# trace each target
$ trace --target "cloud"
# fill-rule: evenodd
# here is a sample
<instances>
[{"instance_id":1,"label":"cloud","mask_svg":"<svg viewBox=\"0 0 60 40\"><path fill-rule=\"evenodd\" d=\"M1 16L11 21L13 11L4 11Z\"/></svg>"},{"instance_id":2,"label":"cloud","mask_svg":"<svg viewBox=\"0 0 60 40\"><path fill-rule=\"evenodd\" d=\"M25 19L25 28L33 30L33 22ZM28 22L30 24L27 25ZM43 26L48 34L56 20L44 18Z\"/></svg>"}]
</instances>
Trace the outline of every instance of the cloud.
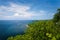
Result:
<instances>
[{"instance_id":1,"label":"cloud","mask_svg":"<svg viewBox=\"0 0 60 40\"><path fill-rule=\"evenodd\" d=\"M31 19L29 20L34 19L32 20L37 19L35 20L39 19L43 19L44 17L49 16L49 14L47 15L47 11L43 10L37 11L30 11L31 7L32 6L22 5L17 4L13 3L9 3L11 4L8 6L0 6L0 18L7 19L21 19L19 20L23 19L27 19L25 20Z\"/></svg>"},{"instance_id":2,"label":"cloud","mask_svg":"<svg viewBox=\"0 0 60 40\"><path fill-rule=\"evenodd\" d=\"M1 12L3 16L3 14L8 15L3 17L10 17L8 18L13 17L17 17L24 18L28 18L33 16L33 13L27 11L30 9L30 6L20 5L12 3L10 3L10 6L0 6L0 12L1 10L0 14L1 16ZM13 14L9 16L9 12L12 12Z\"/></svg>"}]
</instances>

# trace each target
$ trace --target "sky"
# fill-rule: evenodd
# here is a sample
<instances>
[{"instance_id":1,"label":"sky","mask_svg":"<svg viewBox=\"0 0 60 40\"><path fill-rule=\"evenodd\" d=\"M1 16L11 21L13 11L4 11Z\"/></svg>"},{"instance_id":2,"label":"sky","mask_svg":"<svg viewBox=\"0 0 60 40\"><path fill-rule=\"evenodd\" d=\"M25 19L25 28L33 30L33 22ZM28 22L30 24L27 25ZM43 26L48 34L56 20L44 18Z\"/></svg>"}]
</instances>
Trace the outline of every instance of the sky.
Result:
<instances>
[{"instance_id":1,"label":"sky","mask_svg":"<svg viewBox=\"0 0 60 40\"><path fill-rule=\"evenodd\" d=\"M43 20L52 19L54 14L56 13L58 8L60 8L60 0L0 0L0 20Z\"/></svg>"}]
</instances>

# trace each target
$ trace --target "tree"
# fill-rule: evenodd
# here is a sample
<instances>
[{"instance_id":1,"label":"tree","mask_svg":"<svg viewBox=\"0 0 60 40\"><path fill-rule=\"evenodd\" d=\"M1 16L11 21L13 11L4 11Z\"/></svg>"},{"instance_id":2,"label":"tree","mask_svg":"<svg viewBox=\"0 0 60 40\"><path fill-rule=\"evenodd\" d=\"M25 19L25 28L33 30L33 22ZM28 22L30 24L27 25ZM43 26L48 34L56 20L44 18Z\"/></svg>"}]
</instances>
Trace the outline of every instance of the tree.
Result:
<instances>
[{"instance_id":1,"label":"tree","mask_svg":"<svg viewBox=\"0 0 60 40\"><path fill-rule=\"evenodd\" d=\"M54 16L53 20L54 22L58 22L60 19L60 9L58 9L56 14Z\"/></svg>"}]
</instances>

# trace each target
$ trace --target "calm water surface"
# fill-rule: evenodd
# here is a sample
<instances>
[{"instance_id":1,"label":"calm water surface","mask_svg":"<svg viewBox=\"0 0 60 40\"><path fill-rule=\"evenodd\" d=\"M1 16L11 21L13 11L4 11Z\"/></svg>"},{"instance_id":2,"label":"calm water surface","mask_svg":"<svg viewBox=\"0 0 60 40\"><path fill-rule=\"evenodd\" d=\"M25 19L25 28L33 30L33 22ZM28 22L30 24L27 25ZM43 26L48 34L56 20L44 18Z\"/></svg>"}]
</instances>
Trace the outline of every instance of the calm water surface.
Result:
<instances>
[{"instance_id":1,"label":"calm water surface","mask_svg":"<svg viewBox=\"0 0 60 40\"><path fill-rule=\"evenodd\" d=\"M0 40L7 40L5 39L9 36L13 36L17 34L23 34L25 29L28 28L26 26L27 24L32 22L32 20L0 20Z\"/></svg>"}]
</instances>

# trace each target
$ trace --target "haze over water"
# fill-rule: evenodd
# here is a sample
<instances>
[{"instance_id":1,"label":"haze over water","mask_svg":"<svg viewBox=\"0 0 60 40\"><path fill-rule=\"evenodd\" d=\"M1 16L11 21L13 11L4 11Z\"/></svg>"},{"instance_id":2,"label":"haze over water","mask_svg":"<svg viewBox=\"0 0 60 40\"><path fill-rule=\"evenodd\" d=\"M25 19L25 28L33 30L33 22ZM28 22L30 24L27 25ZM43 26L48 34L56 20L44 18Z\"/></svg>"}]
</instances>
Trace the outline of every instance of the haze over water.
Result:
<instances>
[{"instance_id":1,"label":"haze over water","mask_svg":"<svg viewBox=\"0 0 60 40\"><path fill-rule=\"evenodd\" d=\"M33 21L31 20L19 20L21 21L17 20L0 20L0 40L4 40L9 36L13 36L19 34L23 34L25 29L27 28L26 25L31 22Z\"/></svg>"}]
</instances>

